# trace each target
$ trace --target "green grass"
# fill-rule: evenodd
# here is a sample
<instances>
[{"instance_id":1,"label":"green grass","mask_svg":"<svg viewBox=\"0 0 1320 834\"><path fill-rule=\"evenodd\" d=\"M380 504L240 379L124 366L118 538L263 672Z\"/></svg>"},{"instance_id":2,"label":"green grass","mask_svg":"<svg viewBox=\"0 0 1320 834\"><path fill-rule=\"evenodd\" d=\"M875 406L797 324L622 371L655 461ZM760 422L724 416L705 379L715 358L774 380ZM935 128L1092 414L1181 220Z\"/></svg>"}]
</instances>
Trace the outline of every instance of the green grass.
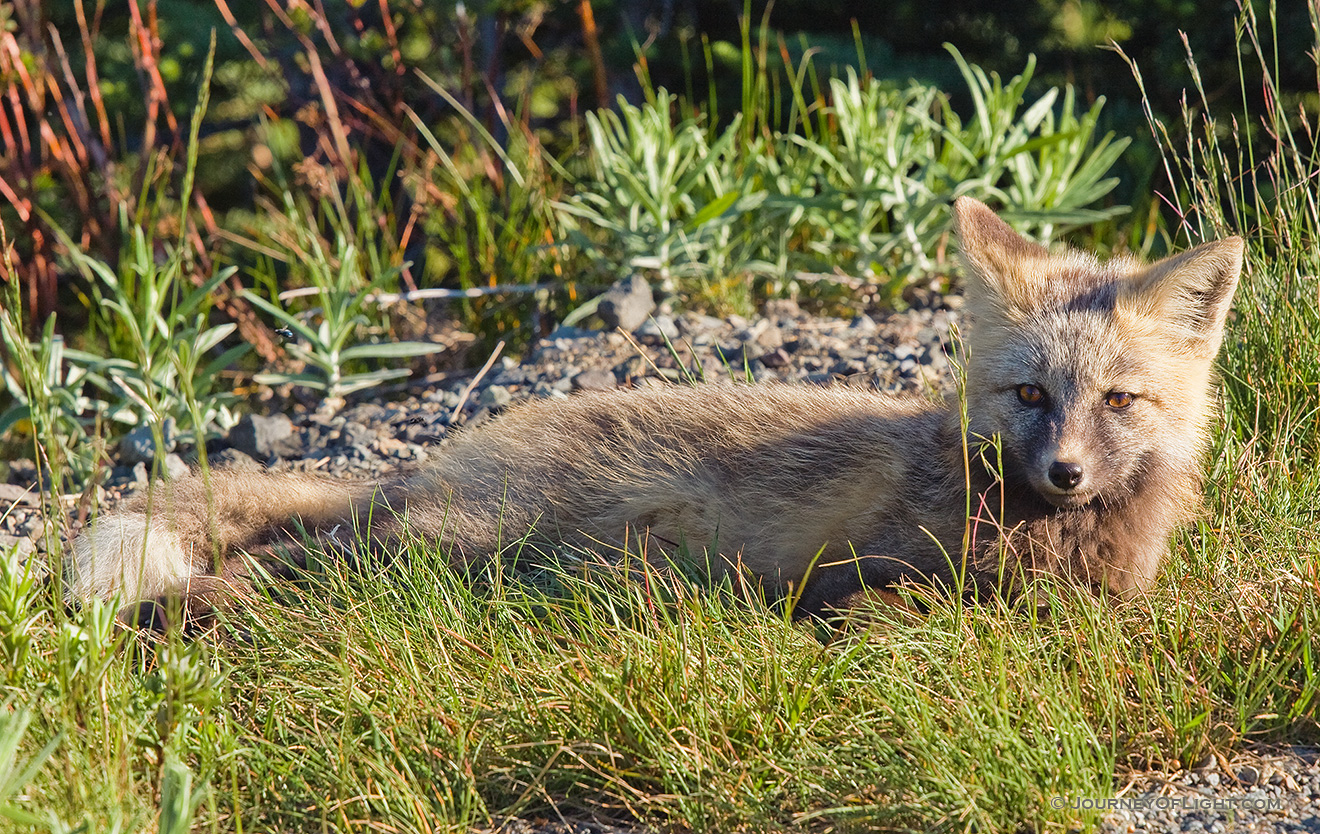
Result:
<instances>
[{"instance_id":1,"label":"green grass","mask_svg":"<svg viewBox=\"0 0 1320 834\"><path fill-rule=\"evenodd\" d=\"M1093 824L1088 812L1052 808L1051 797L1108 797L1124 768L1179 768L1255 741L1320 744L1320 547L1314 534L1320 494L1320 225L1310 185L1320 165L1308 135L1280 108L1269 126L1281 138L1271 155L1253 157L1232 126L1187 116L1192 143L1165 146L1172 193L1193 237L1240 232L1249 239L1248 266L1222 357L1225 408L1207 463L1206 512L1194 528L1176 537L1153 593L1118 605L1066 588L1048 592L1049 617L993 603L966 609L935 600L922 618L883 608L842 628L790 623L777 611L665 575L548 568L533 576L506 571L474 581L448 570L444 557L420 543L378 573L347 575L330 565L201 641L116 630L110 606L65 607L57 582L42 581L13 557L0 560L0 831L453 831L496 826L502 817L592 817L674 831L1069 830ZM1245 37L1269 29L1253 21ZM1244 88L1260 82L1244 69Z\"/></svg>"},{"instance_id":2,"label":"green grass","mask_svg":"<svg viewBox=\"0 0 1320 834\"><path fill-rule=\"evenodd\" d=\"M415 544L406 558L370 577L329 571L242 616L224 636L188 643L112 630L105 606L65 614L42 585L3 599L8 698L30 714L25 751L60 740L15 807L102 829L151 827L165 773L187 766L201 801L194 824L201 830L460 830L508 815L639 820L664 830L910 829L1063 830L1090 821L1050 807L1051 796L1108 797L1116 766L1182 766L1250 740L1316 741L1320 672L1314 635L1320 623L1320 561L1305 529L1283 514L1269 520L1266 540L1243 543L1207 525L1181 540L1160 587L1151 597L1118 606L1063 588L1047 618L993 604L965 611L939 602L920 620L886 609L841 630L786 622L778 613L667 577L549 571L530 579L505 573L477 583L450 572L441 555Z\"/></svg>"}]
</instances>

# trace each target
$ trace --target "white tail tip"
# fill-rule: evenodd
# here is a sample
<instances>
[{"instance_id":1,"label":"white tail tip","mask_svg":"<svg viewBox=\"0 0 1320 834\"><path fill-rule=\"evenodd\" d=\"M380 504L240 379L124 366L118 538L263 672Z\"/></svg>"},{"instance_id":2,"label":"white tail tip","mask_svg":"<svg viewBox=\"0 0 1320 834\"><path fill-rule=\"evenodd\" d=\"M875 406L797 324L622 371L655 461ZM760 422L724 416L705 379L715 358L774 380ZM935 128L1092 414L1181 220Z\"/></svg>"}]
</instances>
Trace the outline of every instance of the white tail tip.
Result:
<instances>
[{"instance_id":1,"label":"white tail tip","mask_svg":"<svg viewBox=\"0 0 1320 834\"><path fill-rule=\"evenodd\" d=\"M158 523L151 523L144 514L110 514L99 519L72 543L74 558L69 578L68 595L71 599L108 598L119 592L126 601L150 599L187 586L194 570L178 536Z\"/></svg>"}]
</instances>

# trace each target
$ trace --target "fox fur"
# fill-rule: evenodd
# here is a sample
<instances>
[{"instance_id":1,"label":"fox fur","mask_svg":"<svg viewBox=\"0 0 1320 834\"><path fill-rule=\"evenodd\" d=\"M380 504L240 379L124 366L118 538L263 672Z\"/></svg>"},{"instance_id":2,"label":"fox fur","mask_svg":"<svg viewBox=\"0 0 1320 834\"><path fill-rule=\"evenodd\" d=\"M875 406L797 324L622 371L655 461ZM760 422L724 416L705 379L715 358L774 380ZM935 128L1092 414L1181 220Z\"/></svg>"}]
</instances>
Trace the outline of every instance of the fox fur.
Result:
<instances>
[{"instance_id":1,"label":"fox fur","mask_svg":"<svg viewBox=\"0 0 1320 834\"><path fill-rule=\"evenodd\" d=\"M182 596L188 604L219 605L247 590L250 560L298 550L306 535L330 545L365 524L370 542L386 549L407 531L436 542L457 563L468 565L497 556L534 528L539 539L634 550L707 552L713 572L755 577L771 595L794 594L799 614L844 609L854 598L908 581L953 585L963 573L971 588L1013 589L1037 575L1063 576L1109 595L1129 595L1150 588L1173 531L1193 517L1199 506L1202 456L1215 403L1213 366L1242 264L1244 241L1232 236L1149 265L1123 257L1103 263L1083 252L1052 253L1019 235L980 202L961 197L952 210L968 281L965 402L898 397L850 388L782 385L673 387L581 394L565 400L534 402L455 438L419 470L372 484L300 475L216 473L206 482L194 475L156 487L150 513L144 496L99 519L74 543L68 588L75 599L121 594L126 601Z\"/></svg>"}]
</instances>

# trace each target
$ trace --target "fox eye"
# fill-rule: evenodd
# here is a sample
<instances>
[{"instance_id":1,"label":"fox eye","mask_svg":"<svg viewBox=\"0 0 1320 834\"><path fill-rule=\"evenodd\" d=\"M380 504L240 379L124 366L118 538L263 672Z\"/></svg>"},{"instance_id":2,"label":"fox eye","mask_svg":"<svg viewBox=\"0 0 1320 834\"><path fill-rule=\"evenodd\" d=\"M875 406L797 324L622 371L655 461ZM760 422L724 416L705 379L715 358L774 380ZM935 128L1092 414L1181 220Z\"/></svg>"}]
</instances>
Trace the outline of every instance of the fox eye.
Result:
<instances>
[{"instance_id":1,"label":"fox eye","mask_svg":"<svg viewBox=\"0 0 1320 834\"><path fill-rule=\"evenodd\" d=\"M1110 392L1105 399L1107 405L1114 409L1124 409L1131 405L1134 399L1134 395L1127 392Z\"/></svg>"},{"instance_id":2,"label":"fox eye","mask_svg":"<svg viewBox=\"0 0 1320 834\"><path fill-rule=\"evenodd\" d=\"M1022 384L1016 390L1016 394L1021 402L1028 405L1038 405L1043 401L1045 396L1043 391L1037 386L1030 384Z\"/></svg>"}]
</instances>

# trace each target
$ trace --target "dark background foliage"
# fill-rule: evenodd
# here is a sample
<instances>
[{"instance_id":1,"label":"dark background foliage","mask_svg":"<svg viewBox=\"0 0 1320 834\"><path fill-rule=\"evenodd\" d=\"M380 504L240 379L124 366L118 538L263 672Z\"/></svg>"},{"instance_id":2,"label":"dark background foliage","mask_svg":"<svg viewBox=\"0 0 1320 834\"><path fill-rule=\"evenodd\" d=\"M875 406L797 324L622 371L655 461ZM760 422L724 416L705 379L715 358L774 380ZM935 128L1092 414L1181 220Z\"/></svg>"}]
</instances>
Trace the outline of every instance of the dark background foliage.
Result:
<instances>
[{"instance_id":1,"label":"dark background foliage","mask_svg":"<svg viewBox=\"0 0 1320 834\"><path fill-rule=\"evenodd\" d=\"M62 331L83 328L88 290L64 263L58 229L83 249L113 261L122 242L120 212L171 234L179 224L199 266L192 280L198 286L216 263L252 264L272 233L262 225L263 203L288 184L321 199L336 190L399 246L382 257L402 270L405 288L555 280L577 269L551 252L511 265L509 252L546 245L554 235L533 222L537 202L511 192L506 162L480 135L483 128L496 145L530 141L539 164L580 165L584 112L662 86L687 96L693 107L726 121L737 110L745 73L742 35L765 36L768 70L785 79L807 52L822 76L852 65L896 85L915 79L947 90L956 110L972 106L944 43L954 44L970 62L1008 78L1037 56L1034 89L1075 84L1082 106L1105 97L1100 131L1134 138L1115 172L1121 180L1109 203L1134 206L1129 225L1091 230L1102 238L1136 241L1163 227L1162 174L1137 83L1120 55L1106 47L1115 43L1140 66L1154 117L1181 126L1183 108L1262 111L1268 103L1239 81L1239 62L1258 63L1232 25L1242 11L1234 0L967 0L963 2L786 0L770 3L730 0L479 0L463 3L410 0L130 0L18 0L0 5L7 45L0 67L7 94L0 97L0 207L32 333L57 309ZM1307 4L1292 1L1277 8L1279 44L1264 43L1286 113L1315 101ZM195 192L186 213L171 205L185 172L181 158L213 34L215 43L209 105L201 128ZM268 362L281 355L275 340L242 296L242 271L218 290L217 305ZM417 124L425 124L451 153L459 176L486 191L480 212L436 181L437 157L418 136ZM468 316L510 310L525 323L531 313L525 301L478 300L462 301ZM544 201L556 199L564 179L548 175L539 183ZM1188 55L1194 54L1205 98L1192 90ZM502 218L527 230L524 236L487 228ZM787 108L787 80L769 93ZM1268 18L1271 5L1257 0L1255 12ZM426 79L453 95L444 99Z\"/></svg>"}]
</instances>

